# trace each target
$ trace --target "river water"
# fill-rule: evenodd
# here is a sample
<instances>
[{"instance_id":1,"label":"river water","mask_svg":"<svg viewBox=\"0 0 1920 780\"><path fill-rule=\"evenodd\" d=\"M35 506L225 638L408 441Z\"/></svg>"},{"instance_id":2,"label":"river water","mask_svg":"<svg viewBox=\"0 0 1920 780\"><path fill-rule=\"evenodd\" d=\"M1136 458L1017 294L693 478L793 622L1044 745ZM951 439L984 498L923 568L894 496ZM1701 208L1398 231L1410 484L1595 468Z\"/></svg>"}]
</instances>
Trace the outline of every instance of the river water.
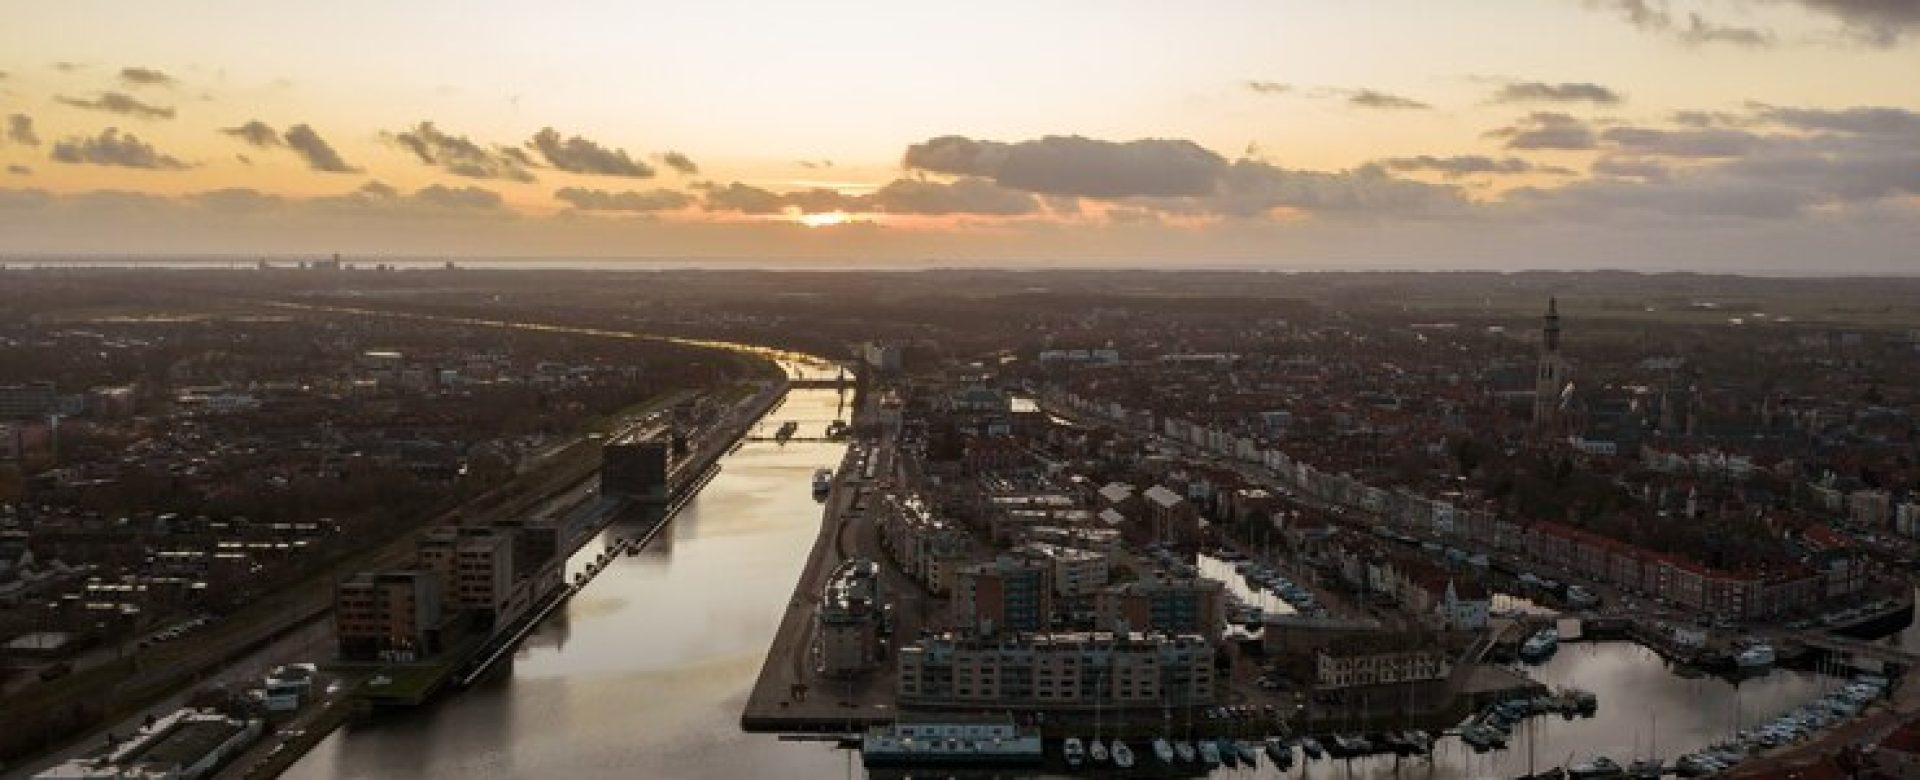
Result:
<instances>
[{"instance_id":1,"label":"river water","mask_svg":"<svg viewBox=\"0 0 1920 780\"><path fill-rule=\"evenodd\" d=\"M749 443L721 460L722 471L639 556L621 557L520 647L510 669L414 710L383 715L332 734L289 771L290 778L427 778L710 779L863 777L856 756L818 743L789 742L740 732L737 721L822 519L810 491L811 473L839 462L844 445L815 443ZM1597 692L1601 711L1592 720L1535 719L1516 733L1511 751L1476 755L1451 738L1440 743L1432 762L1383 758L1296 766L1293 776L1474 778L1515 776L1528 768L1526 728L1534 729L1533 752L1541 768L1604 753L1622 761L1654 751L1670 759L1812 699L1836 683L1811 673L1783 671L1741 683L1676 677L1656 655L1627 642L1570 644L1532 674L1550 686L1573 685ZM765 424L796 420L809 436L846 413L836 390L795 390ZM568 566L576 571L613 540L635 532L617 525L581 549ZM1271 765L1221 775L1278 776Z\"/></svg>"}]
</instances>

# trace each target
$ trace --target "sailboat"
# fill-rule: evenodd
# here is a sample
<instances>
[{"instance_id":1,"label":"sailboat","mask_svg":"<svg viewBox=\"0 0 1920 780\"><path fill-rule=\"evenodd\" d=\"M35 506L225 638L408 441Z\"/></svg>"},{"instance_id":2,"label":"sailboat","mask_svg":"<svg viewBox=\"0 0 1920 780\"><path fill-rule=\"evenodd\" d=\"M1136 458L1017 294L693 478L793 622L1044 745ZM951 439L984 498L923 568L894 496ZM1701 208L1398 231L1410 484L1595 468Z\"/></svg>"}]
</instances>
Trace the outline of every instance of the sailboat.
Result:
<instances>
[{"instance_id":1,"label":"sailboat","mask_svg":"<svg viewBox=\"0 0 1920 780\"><path fill-rule=\"evenodd\" d=\"M1164 737L1156 737L1152 742L1152 750L1157 760L1164 764L1171 764L1175 759L1175 750L1169 741Z\"/></svg>"},{"instance_id":2,"label":"sailboat","mask_svg":"<svg viewBox=\"0 0 1920 780\"><path fill-rule=\"evenodd\" d=\"M1077 737L1070 737L1065 740L1063 747L1063 755L1069 767L1077 769L1086 761L1086 750L1082 740Z\"/></svg>"},{"instance_id":3,"label":"sailboat","mask_svg":"<svg viewBox=\"0 0 1920 780\"><path fill-rule=\"evenodd\" d=\"M1222 762L1222 757L1215 742L1207 740L1201 740L1198 744L1199 755L1202 762L1209 768L1219 767Z\"/></svg>"},{"instance_id":4,"label":"sailboat","mask_svg":"<svg viewBox=\"0 0 1920 780\"><path fill-rule=\"evenodd\" d=\"M1131 769L1135 764L1135 757L1132 751L1123 740L1115 739L1112 744L1112 760L1116 767L1122 769Z\"/></svg>"},{"instance_id":5,"label":"sailboat","mask_svg":"<svg viewBox=\"0 0 1920 780\"><path fill-rule=\"evenodd\" d=\"M1101 739L1101 700L1097 693L1095 699L1095 734L1089 748L1090 757L1097 764L1105 764L1109 759L1109 752L1107 747Z\"/></svg>"},{"instance_id":6,"label":"sailboat","mask_svg":"<svg viewBox=\"0 0 1920 780\"><path fill-rule=\"evenodd\" d=\"M1183 738L1173 745L1177 757L1184 763L1190 763L1196 760L1198 754L1192 742L1192 721L1193 709L1190 703L1186 708L1186 730Z\"/></svg>"}]
</instances>

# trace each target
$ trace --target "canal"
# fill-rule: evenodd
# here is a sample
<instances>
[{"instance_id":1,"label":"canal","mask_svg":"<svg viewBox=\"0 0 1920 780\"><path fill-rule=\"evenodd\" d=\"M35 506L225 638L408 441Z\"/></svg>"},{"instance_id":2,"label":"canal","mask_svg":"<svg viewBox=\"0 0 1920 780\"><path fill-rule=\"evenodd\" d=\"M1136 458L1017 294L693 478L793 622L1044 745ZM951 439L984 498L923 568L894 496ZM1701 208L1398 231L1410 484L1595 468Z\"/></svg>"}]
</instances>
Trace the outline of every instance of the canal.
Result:
<instances>
[{"instance_id":1,"label":"canal","mask_svg":"<svg viewBox=\"0 0 1920 780\"><path fill-rule=\"evenodd\" d=\"M813 470L837 465L845 445L822 443L749 443L721 460L721 471L638 556L622 556L523 644L510 666L467 690L453 692L415 710L385 714L340 730L318 745L285 775L291 778L637 778L837 777L848 774L848 754L814 743L792 743L739 731L737 720L821 522L821 507L810 495ZM794 419L810 435L846 414L838 390L796 390L765 421L774 424ZM638 531L616 525L582 548L568 565L575 572L614 541Z\"/></svg>"}]
</instances>

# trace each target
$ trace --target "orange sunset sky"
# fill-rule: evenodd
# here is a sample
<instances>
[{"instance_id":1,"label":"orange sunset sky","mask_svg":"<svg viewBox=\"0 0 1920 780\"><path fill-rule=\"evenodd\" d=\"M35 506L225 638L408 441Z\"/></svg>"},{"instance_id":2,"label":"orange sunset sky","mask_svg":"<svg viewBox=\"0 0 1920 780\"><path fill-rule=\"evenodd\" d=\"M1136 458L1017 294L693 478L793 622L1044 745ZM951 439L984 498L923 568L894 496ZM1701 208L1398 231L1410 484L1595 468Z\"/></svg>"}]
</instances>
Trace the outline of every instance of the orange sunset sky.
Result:
<instances>
[{"instance_id":1,"label":"orange sunset sky","mask_svg":"<svg viewBox=\"0 0 1920 780\"><path fill-rule=\"evenodd\" d=\"M734 258L807 261L1455 268L1611 267L1707 270L1913 272L1920 254L1920 3L1903 0L1310 0L1150 2L519 2L143 3L76 0L7 8L0 56L0 262L53 256L166 255Z\"/></svg>"}]
</instances>

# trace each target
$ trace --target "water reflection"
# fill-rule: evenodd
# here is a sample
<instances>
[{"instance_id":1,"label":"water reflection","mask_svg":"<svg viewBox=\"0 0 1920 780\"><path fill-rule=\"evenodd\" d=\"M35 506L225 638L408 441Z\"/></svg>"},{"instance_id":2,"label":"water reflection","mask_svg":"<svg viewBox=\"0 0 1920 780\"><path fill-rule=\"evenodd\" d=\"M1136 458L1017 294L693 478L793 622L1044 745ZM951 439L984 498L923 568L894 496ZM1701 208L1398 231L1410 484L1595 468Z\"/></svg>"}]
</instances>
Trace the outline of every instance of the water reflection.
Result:
<instances>
[{"instance_id":1,"label":"water reflection","mask_svg":"<svg viewBox=\"0 0 1920 780\"><path fill-rule=\"evenodd\" d=\"M292 778L485 778L528 777L611 778L705 778L845 776L847 756L817 744L784 742L738 730L739 714L821 519L809 487L812 470L837 463L844 445L819 443L751 443L723 459L721 472L641 556L622 556L523 645L508 672L412 712L397 713L335 733L287 773ZM837 417L841 399L834 390L796 390L776 415L816 430ZM581 550L568 567L575 570L602 550L607 539L634 533L616 526Z\"/></svg>"}]
</instances>

